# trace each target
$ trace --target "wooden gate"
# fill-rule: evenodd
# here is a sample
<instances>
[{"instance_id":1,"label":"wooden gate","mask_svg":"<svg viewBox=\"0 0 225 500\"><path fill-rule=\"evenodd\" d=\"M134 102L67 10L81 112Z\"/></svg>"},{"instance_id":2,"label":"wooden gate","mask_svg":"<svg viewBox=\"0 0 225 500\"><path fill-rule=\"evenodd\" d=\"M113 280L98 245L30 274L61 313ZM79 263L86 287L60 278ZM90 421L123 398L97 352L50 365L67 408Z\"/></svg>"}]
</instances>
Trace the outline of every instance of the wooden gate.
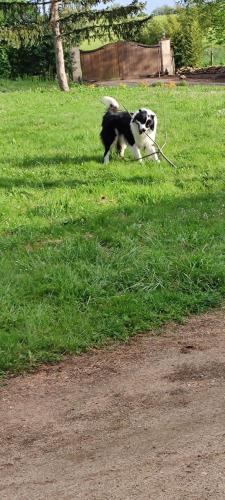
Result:
<instances>
[{"instance_id":1,"label":"wooden gate","mask_svg":"<svg viewBox=\"0 0 225 500\"><path fill-rule=\"evenodd\" d=\"M116 79L137 78L147 77L160 74L162 68L161 45L151 46L143 45L131 42L116 42L114 43L110 43L98 49L89 51L80 51L80 56L83 79L87 81L109 80Z\"/></svg>"}]
</instances>

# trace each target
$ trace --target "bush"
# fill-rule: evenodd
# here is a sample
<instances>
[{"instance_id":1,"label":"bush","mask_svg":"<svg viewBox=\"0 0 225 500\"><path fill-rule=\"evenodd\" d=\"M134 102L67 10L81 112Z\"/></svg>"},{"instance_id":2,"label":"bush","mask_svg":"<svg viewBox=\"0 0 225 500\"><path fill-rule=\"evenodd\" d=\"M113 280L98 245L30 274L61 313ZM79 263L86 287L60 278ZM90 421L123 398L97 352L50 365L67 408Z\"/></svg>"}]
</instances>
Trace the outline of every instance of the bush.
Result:
<instances>
[{"instance_id":1,"label":"bush","mask_svg":"<svg viewBox=\"0 0 225 500\"><path fill-rule=\"evenodd\" d=\"M186 66L191 66L191 67L199 65L201 61L203 52L203 36L198 17L196 9L187 9L180 12L179 17L180 27L174 35L173 41L174 49L175 63L177 67Z\"/></svg>"},{"instance_id":2,"label":"bush","mask_svg":"<svg viewBox=\"0 0 225 500\"><path fill-rule=\"evenodd\" d=\"M151 45L158 44L159 42L164 36L173 39L174 33L178 30L179 26L178 16L173 14L165 16L154 17L142 28L140 33L138 37L138 41L146 44Z\"/></svg>"},{"instance_id":3,"label":"bush","mask_svg":"<svg viewBox=\"0 0 225 500\"><path fill-rule=\"evenodd\" d=\"M184 80L179 82L175 85L178 87L185 87L189 86L189 83L186 81Z\"/></svg>"},{"instance_id":4,"label":"bush","mask_svg":"<svg viewBox=\"0 0 225 500\"><path fill-rule=\"evenodd\" d=\"M174 50L175 65L178 68L182 66L195 66L199 64L202 58L203 50L203 36L198 17L198 13L196 9L179 9L177 14L172 14L164 16L155 17L148 22L142 29L138 37L138 41L149 45L156 44L164 37L170 38L172 42Z\"/></svg>"},{"instance_id":5,"label":"bush","mask_svg":"<svg viewBox=\"0 0 225 500\"><path fill-rule=\"evenodd\" d=\"M8 56L11 68L11 76L14 77L27 75L31 76L35 75L46 76L52 76L55 72L55 61L54 50L52 44L48 42L43 42L35 46L34 45L26 46L22 46L18 48L9 48L8 52Z\"/></svg>"},{"instance_id":6,"label":"bush","mask_svg":"<svg viewBox=\"0 0 225 500\"><path fill-rule=\"evenodd\" d=\"M37 76L51 78L55 76L56 72L54 46L50 39L49 41L40 42L37 46L32 45L16 47L8 47L0 48L0 78L12 77L12 78L28 76ZM71 61L69 48L65 48L64 54L67 70L71 74Z\"/></svg>"},{"instance_id":7,"label":"bush","mask_svg":"<svg viewBox=\"0 0 225 500\"><path fill-rule=\"evenodd\" d=\"M0 47L0 78L8 78L10 75L11 70L9 61L8 56L7 49L4 47Z\"/></svg>"}]
</instances>

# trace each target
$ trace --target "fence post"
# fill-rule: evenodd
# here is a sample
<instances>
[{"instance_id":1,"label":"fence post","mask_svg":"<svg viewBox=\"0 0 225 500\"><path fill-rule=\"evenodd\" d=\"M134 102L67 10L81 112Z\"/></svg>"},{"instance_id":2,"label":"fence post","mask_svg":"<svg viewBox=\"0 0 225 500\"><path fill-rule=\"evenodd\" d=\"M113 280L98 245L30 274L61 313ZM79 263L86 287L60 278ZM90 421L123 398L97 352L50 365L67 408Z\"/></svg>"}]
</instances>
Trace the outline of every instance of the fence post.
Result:
<instances>
[{"instance_id":1,"label":"fence post","mask_svg":"<svg viewBox=\"0 0 225 500\"><path fill-rule=\"evenodd\" d=\"M162 74L174 75L175 73L175 69L173 57L173 51L172 51L170 39L163 39L160 41L161 57L161 63L162 67L161 68Z\"/></svg>"},{"instance_id":2,"label":"fence post","mask_svg":"<svg viewBox=\"0 0 225 500\"><path fill-rule=\"evenodd\" d=\"M73 82L81 82L82 80L82 72L81 63L80 50L78 47L74 47L71 51L72 61L72 78Z\"/></svg>"}]
</instances>

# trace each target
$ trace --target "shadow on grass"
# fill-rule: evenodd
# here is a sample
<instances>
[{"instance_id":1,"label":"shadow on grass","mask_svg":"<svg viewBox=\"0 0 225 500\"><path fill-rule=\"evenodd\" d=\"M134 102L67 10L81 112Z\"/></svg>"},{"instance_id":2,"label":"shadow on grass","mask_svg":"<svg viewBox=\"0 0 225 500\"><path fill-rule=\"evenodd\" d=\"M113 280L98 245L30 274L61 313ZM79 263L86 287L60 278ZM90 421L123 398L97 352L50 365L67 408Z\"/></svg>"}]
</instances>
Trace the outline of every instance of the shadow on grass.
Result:
<instances>
[{"instance_id":1,"label":"shadow on grass","mask_svg":"<svg viewBox=\"0 0 225 500\"><path fill-rule=\"evenodd\" d=\"M69 166L76 165L82 165L86 163L95 162L102 164L102 155L91 155L83 154L85 155L66 156L62 155L44 156L30 157L26 157L22 159L10 158L4 158L0 159L0 164L4 165L6 164L14 167L25 168L31 169L35 167L47 167L52 166L52 167L60 165L71 165Z\"/></svg>"},{"instance_id":2,"label":"shadow on grass","mask_svg":"<svg viewBox=\"0 0 225 500\"><path fill-rule=\"evenodd\" d=\"M66 178L51 180L45 179L42 181L34 181L26 177L0 177L0 189L6 189L11 190L16 187L17 188L44 189L52 189L60 187L67 187L72 189L77 187L88 186L99 186L107 182L109 183L115 180L113 174L106 168L105 172L102 176L102 171L99 172L99 177L94 179L91 177L87 179L74 178L66 179ZM119 180L121 183L128 184L147 185L151 185L158 182L153 177L150 172L149 174L141 176L136 175L128 177L120 177Z\"/></svg>"},{"instance_id":3,"label":"shadow on grass","mask_svg":"<svg viewBox=\"0 0 225 500\"><path fill-rule=\"evenodd\" d=\"M169 196L161 200L152 200L149 198L141 203L126 204L121 203L120 208L105 207L103 212L96 214L86 216L82 215L81 219L85 224L81 227L79 218L67 220L52 226L52 230L62 228L67 226L66 231L70 224L72 225L77 224L81 231L85 230L90 231L95 230L100 233L105 230L110 234L110 239L115 234L123 236L127 235L131 240L133 235L139 233L141 238L147 224L151 226L154 234L161 233L162 239L167 232L170 241L180 238L179 232L194 233L194 237L206 229L206 234L205 238L211 234L217 225L224 222L225 214L224 197L225 191L222 190L215 193L206 192L201 194L186 195L173 197ZM223 234L219 233L221 242L225 237ZM207 247L207 239L202 241ZM172 231L177 230L178 234Z\"/></svg>"},{"instance_id":4,"label":"shadow on grass","mask_svg":"<svg viewBox=\"0 0 225 500\"><path fill-rule=\"evenodd\" d=\"M1 336L0 370L17 370L30 365L30 352L33 356L33 362L48 361L55 355L68 352L79 352L92 346L104 344L107 338L126 339L136 332L158 327L168 321L179 320L191 313L199 312L219 304L225 296L225 236L223 231L225 214L224 191L213 193L162 199L155 203L151 200L146 203L121 203L119 207L105 206L101 213L92 210L75 218L75 214L55 213L53 223L44 227L31 221L32 225L22 226L9 230L1 235L1 250L4 257L2 269L2 280L3 314L1 318L1 330L6 334ZM23 342L19 343L22 331Z\"/></svg>"},{"instance_id":5,"label":"shadow on grass","mask_svg":"<svg viewBox=\"0 0 225 500\"><path fill-rule=\"evenodd\" d=\"M12 189L16 187L38 189L51 189L59 187L69 187L74 188L92 184L91 178L90 181L78 179L74 179L66 180L65 179L59 180L46 180L37 182L24 178L16 178L0 177L0 189Z\"/></svg>"},{"instance_id":6,"label":"shadow on grass","mask_svg":"<svg viewBox=\"0 0 225 500\"><path fill-rule=\"evenodd\" d=\"M142 239L146 229L150 231L149 236L149 244L151 248L151 241L160 234L162 241L167 234L168 241L176 242L177 237L185 249L186 242L181 237L182 233L193 234L193 240L199 244L198 236L201 232L206 233L201 243L207 246L207 236L209 240L215 228L224 222L225 215L224 196L225 192L222 190L215 193L206 192L198 195L186 195L173 197L169 196L159 200L153 200L149 197L143 201L131 203L121 202L119 207L113 207L105 202L103 211L95 213L95 211L74 216L70 210L65 212L60 211L57 221L57 209L54 214L55 222L47 227L35 227L29 225L19 229L20 237L26 241L31 233L34 238L48 234L64 236L70 232L82 235L86 232L95 235L97 239L105 238L104 232L113 245L114 236L116 235L115 245L117 246L120 237L127 238L131 241L134 236ZM26 183L17 179L19 186L42 187L71 186L92 185L94 181L84 181L75 179L67 181L61 181L41 183ZM218 235L218 242L225 240L220 228ZM18 231L14 228L9 228L7 232L14 234ZM0 187L9 186L0 178Z\"/></svg>"}]
</instances>

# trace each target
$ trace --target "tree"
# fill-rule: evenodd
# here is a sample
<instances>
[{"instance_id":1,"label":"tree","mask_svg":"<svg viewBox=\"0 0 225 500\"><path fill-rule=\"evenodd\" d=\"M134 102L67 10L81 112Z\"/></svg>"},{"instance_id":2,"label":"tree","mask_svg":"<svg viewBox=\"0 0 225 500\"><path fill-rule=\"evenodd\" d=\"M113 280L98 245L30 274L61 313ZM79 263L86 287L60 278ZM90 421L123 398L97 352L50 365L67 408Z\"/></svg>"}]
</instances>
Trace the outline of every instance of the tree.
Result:
<instances>
[{"instance_id":1,"label":"tree","mask_svg":"<svg viewBox=\"0 0 225 500\"><path fill-rule=\"evenodd\" d=\"M0 48L0 74L2 78L8 78L10 74L10 65L6 48L3 46L1 47Z\"/></svg>"},{"instance_id":2,"label":"tree","mask_svg":"<svg viewBox=\"0 0 225 500\"><path fill-rule=\"evenodd\" d=\"M163 6L157 8L153 10L152 14L155 16L169 15L170 14L176 13L176 7L172 7L167 5L163 5Z\"/></svg>"},{"instance_id":3,"label":"tree","mask_svg":"<svg viewBox=\"0 0 225 500\"><path fill-rule=\"evenodd\" d=\"M51 12L50 21L52 28L54 36L54 40L55 54L56 64L57 76L59 84L61 90L65 91L69 91L69 87L65 67L64 54L61 33L60 34L59 15L59 4L58 0L52 0L51 7Z\"/></svg>"},{"instance_id":4,"label":"tree","mask_svg":"<svg viewBox=\"0 0 225 500\"><path fill-rule=\"evenodd\" d=\"M196 8L189 9L188 8L181 10L178 16L179 22L179 27L174 34L173 39L175 62L177 67L186 66L197 66L201 61L203 49L203 36L200 24L198 18L198 12Z\"/></svg>"},{"instance_id":5,"label":"tree","mask_svg":"<svg viewBox=\"0 0 225 500\"><path fill-rule=\"evenodd\" d=\"M205 34L211 38L211 41L215 41L218 45L224 43L225 39L225 4L224 0L182 0L183 4L189 8L196 7L198 11L198 16L201 27Z\"/></svg>"},{"instance_id":6,"label":"tree","mask_svg":"<svg viewBox=\"0 0 225 500\"><path fill-rule=\"evenodd\" d=\"M174 35L180 27L180 23L177 15L173 14L168 14L170 15L154 17L148 21L141 30L137 37L137 41L151 45L158 44L160 40L164 37L169 38L173 41Z\"/></svg>"},{"instance_id":7,"label":"tree","mask_svg":"<svg viewBox=\"0 0 225 500\"><path fill-rule=\"evenodd\" d=\"M37 40L49 37L54 39L55 55L58 81L61 90L67 91L69 90L65 68L63 44L77 44L83 39L99 38L107 36L109 37L114 36L131 39L139 30L141 25L147 21L149 17L143 15L143 11L145 4L138 0L133 0L128 6L123 6L105 7L111 0L70 0L9 0L7 1L0 1L0 7L5 13L6 21L0 25L0 38L7 43L12 45L16 45L36 44ZM104 3L104 8L98 7Z\"/></svg>"},{"instance_id":8,"label":"tree","mask_svg":"<svg viewBox=\"0 0 225 500\"><path fill-rule=\"evenodd\" d=\"M176 67L187 66L195 66L199 64L201 60L203 48L203 36L198 17L198 12L196 8L184 8L177 10L177 14L170 14L166 16L153 17L143 28L138 39L141 43L154 44L159 43L160 39L165 36L171 39L173 46L175 62Z\"/></svg>"}]
</instances>

